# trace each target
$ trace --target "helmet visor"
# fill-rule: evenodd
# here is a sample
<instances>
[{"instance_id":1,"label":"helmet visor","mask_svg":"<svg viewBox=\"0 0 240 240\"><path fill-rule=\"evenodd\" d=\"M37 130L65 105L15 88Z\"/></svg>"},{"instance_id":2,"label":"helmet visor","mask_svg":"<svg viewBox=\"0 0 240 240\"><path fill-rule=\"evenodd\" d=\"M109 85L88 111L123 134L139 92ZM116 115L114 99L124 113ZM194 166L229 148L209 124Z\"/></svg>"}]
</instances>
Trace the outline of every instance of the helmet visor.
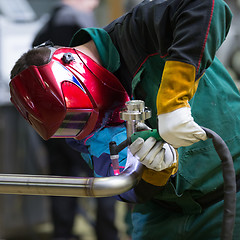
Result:
<instances>
[{"instance_id":1,"label":"helmet visor","mask_svg":"<svg viewBox=\"0 0 240 240\"><path fill-rule=\"evenodd\" d=\"M78 136L85 126L91 114L91 112L76 112L76 109L75 112L69 111L66 114L66 116L61 125L54 135L52 136L55 137L74 137Z\"/></svg>"},{"instance_id":2,"label":"helmet visor","mask_svg":"<svg viewBox=\"0 0 240 240\"><path fill-rule=\"evenodd\" d=\"M81 81L73 75L73 73L69 71L66 67L61 64L57 62L53 62L52 69L53 73L56 78L56 82L60 83L62 93L64 98L66 109L66 113L65 117L60 126L52 137L56 137L54 138L61 137L76 137L80 135L83 137L92 130L96 123L97 119L96 111L94 110L93 103L90 99L88 94L84 88Z\"/></svg>"}]
</instances>

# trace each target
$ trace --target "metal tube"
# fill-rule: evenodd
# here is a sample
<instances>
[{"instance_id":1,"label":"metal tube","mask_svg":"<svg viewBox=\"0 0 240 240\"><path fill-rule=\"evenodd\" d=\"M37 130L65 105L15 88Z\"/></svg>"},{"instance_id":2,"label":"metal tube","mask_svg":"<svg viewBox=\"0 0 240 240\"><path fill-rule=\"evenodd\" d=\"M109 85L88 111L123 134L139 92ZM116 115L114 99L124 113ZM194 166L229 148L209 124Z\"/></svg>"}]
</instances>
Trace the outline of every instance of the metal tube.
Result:
<instances>
[{"instance_id":1,"label":"metal tube","mask_svg":"<svg viewBox=\"0 0 240 240\"><path fill-rule=\"evenodd\" d=\"M0 194L8 194L31 195L58 196L86 197L105 197L117 195L127 191L134 187L141 177L141 169L136 166L135 169L126 169L124 172L117 176L97 178L88 178L51 176L31 175L5 174L0 174Z\"/></svg>"},{"instance_id":2,"label":"metal tube","mask_svg":"<svg viewBox=\"0 0 240 240\"><path fill-rule=\"evenodd\" d=\"M116 176L97 178L86 178L72 177L54 176L32 175L8 174L0 174L0 194L36 195L53 196L91 197L105 197L117 195L126 192L135 186L141 178L143 170L143 166L140 162L135 166L131 165L120 174ZM127 135L130 136L135 132L135 124L140 121L142 122L151 116L151 111L146 109L143 101L134 100L126 103L127 108L122 115L122 119L127 121Z\"/></svg>"}]
</instances>

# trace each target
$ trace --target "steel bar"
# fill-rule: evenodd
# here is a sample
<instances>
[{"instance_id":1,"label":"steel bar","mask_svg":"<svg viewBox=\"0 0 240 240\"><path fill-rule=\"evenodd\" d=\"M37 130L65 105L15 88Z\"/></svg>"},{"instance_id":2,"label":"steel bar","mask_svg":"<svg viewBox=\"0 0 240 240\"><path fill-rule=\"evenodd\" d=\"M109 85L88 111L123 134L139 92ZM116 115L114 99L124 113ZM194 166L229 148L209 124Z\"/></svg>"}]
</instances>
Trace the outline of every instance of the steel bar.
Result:
<instances>
[{"instance_id":1,"label":"steel bar","mask_svg":"<svg viewBox=\"0 0 240 240\"><path fill-rule=\"evenodd\" d=\"M10 174L0 174L0 194L36 195L53 196L91 197L107 197L121 194L129 190L135 186L141 178L143 170L143 165L139 163L135 165L131 165L120 174L116 176L96 178L85 178L73 177L55 176ZM127 136L130 137L135 132L137 123L142 122L151 116L151 111L145 108L145 102L138 100L134 100L126 103L126 108L120 115L127 125Z\"/></svg>"},{"instance_id":2,"label":"steel bar","mask_svg":"<svg viewBox=\"0 0 240 240\"><path fill-rule=\"evenodd\" d=\"M72 177L31 175L9 174L0 174L0 194L7 194L30 195L59 196L86 197L105 197L117 195L127 191L133 187L134 187L141 177L142 168L138 166L134 166L134 169L128 168L124 172L117 176L106 177L98 178L86 178Z\"/></svg>"}]
</instances>

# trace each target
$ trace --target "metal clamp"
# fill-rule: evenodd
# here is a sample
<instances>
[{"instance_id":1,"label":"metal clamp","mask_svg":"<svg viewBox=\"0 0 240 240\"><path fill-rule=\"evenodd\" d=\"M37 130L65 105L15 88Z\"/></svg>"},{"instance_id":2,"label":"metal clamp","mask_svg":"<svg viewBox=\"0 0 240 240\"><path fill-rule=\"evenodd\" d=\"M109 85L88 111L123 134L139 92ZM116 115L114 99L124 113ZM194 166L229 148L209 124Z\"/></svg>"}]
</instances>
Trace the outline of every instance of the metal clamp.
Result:
<instances>
[{"instance_id":1,"label":"metal clamp","mask_svg":"<svg viewBox=\"0 0 240 240\"><path fill-rule=\"evenodd\" d=\"M145 106L145 102L141 100L133 100L126 102L126 106L120 113L120 117L121 119L126 121L127 133L127 137L131 137L131 136L136 130L136 126L138 122L143 122L147 119L151 118L151 110L146 107Z\"/></svg>"}]
</instances>

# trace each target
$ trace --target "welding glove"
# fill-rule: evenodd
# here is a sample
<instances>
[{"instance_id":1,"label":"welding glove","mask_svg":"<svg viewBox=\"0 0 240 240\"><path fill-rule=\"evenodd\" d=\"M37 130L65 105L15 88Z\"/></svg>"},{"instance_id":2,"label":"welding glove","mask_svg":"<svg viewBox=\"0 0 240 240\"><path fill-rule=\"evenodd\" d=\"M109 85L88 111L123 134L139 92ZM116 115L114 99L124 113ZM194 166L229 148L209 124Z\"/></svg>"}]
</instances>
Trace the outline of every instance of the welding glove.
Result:
<instances>
[{"instance_id":1,"label":"welding glove","mask_svg":"<svg viewBox=\"0 0 240 240\"><path fill-rule=\"evenodd\" d=\"M127 161L125 165L125 169L131 167L131 166L135 166L137 164L138 160L137 158L133 156L133 155L129 149L128 147L127 160ZM139 131L150 130L152 129L145 124L146 123L138 122L136 125L136 131Z\"/></svg>"},{"instance_id":2,"label":"welding glove","mask_svg":"<svg viewBox=\"0 0 240 240\"><path fill-rule=\"evenodd\" d=\"M139 137L129 146L127 158L127 163L131 163L139 161L146 166L143 172L142 179L147 182L153 185L158 186L164 186L167 182L169 178L177 172L178 162L178 155L176 151L173 147L166 143L161 141L156 141L156 138L150 137L145 141Z\"/></svg>"},{"instance_id":3,"label":"welding glove","mask_svg":"<svg viewBox=\"0 0 240 240\"><path fill-rule=\"evenodd\" d=\"M158 141L153 137L149 137L145 142L142 138L138 137L129 147L129 149L132 155L139 161L148 168L157 171L161 171L167 168L172 166L172 164L177 162L175 149L170 145L162 141Z\"/></svg>"},{"instance_id":4,"label":"welding glove","mask_svg":"<svg viewBox=\"0 0 240 240\"><path fill-rule=\"evenodd\" d=\"M190 106L188 102L194 95L197 89L199 80L195 81L196 71L195 67L193 65L177 61L166 61L159 90L158 92L156 104L157 104L158 120L158 130L161 137L175 148L178 148L184 146L189 146L192 144L201 140L206 140L207 138L205 131L195 122L192 116Z\"/></svg>"}]
</instances>

